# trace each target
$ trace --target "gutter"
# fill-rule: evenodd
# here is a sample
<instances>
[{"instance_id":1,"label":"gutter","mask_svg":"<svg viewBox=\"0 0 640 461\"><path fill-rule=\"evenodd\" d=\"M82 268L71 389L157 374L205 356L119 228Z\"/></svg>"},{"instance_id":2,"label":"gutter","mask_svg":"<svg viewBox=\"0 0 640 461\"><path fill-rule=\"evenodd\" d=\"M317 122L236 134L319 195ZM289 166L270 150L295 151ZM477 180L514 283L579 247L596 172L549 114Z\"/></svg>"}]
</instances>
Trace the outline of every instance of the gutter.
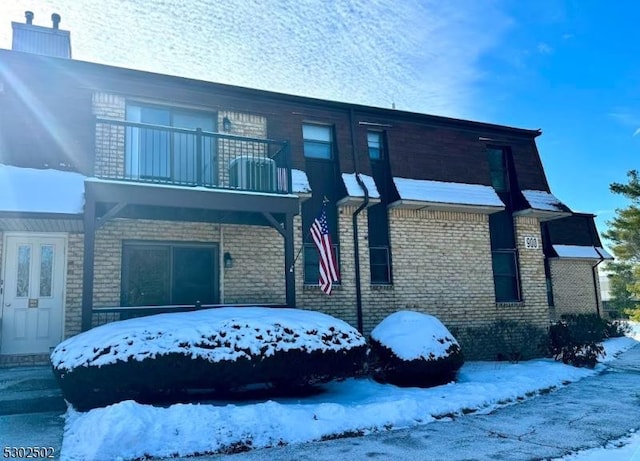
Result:
<instances>
[{"instance_id":1,"label":"gutter","mask_svg":"<svg viewBox=\"0 0 640 461\"><path fill-rule=\"evenodd\" d=\"M356 143L354 123L354 111L351 107L349 111L350 127L350 131L352 143L352 151L354 166L354 170L356 181L364 193L364 201L355 211L352 216L352 223L354 250L355 284L356 290L356 301L357 329L361 334L363 330L362 294L360 276L360 260L358 234L358 225L357 221L358 215L369 205L369 195L368 190L362 180L358 171L357 148Z\"/></svg>"},{"instance_id":2,"label":"gutter","mask_svg":"<svg viewBox=\"0 0 640 461\"><path fill-rule=\"evenodd\" d=\"M593 279L594 289L596 308L596 312L598 317L602 317L601 312L599 300L599 295L597 273L597 266L602 263L606 259L600 254L601 259L594 265L592 267L592 275Z\"/></svg>"}]
</instances>

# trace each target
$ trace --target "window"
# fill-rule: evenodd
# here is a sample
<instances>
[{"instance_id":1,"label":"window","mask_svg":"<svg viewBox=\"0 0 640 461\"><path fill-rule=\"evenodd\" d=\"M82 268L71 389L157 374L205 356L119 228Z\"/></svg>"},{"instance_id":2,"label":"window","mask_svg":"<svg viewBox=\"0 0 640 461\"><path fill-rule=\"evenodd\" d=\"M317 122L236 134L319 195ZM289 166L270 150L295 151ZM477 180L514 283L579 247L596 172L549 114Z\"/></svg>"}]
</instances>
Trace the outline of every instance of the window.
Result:
<instances>
[{"instance_id":1,"label":"window","mask_svg":"<svg viewBox=\"0 0 640 461\"><path fill-rule=\"evenodd\" d=\"M368 238L370 261L370 280L371 284L392 284L392 267L390 250L389 223L387 205L384 203L379 203L367 208L368 228Z\"/></svg>"},{"instance_id":2,"label":"window","mask_svg":"<svg viewBox=\"0 0 640 461\"><path fill-rule=\"evenodd\" d=\"M492 252L492 261L496 298L496 302L516 302L520 301L520 291L518 273L517 255L516 250L497 250Z\"/></svg>"},{"instance_id":3,"label":"window","mask_svg":"<svg viewBox=\"0 0 640 461\"><path fill-rule=\"evenodd\" d=\"M383 132L369 131L367 134L367 139L369 158L372 160L379 160L383 159L383 151L384 147L383 140Z\"/></svg>"},{"instance_id":4,"label":"window","mask_svg":"<svg viewBox=\"0 0 640 461\"><path fill-rule=\"evenodd\" d=\"M503 211L496 213L489 215L490 238L492 253L492 262L494 279L496 302L517 302L521 300L520 292L518 264L512 214L508 211Z\"/></svg>"},{"instance_id":5,"label":"window","mask_svg":"<svg viewBox=\"0 0 640 461\"><path fill-rule=\"evenodd\" d=\"M214 115L202 112L174 109L170 108L134 104L127 106L126 113L127 121L156 125L156 127L127 127L126 138L126 173L129 177L159 181L167 181L188 184L216 185L217 181L217 165L214 139L206 136L201 138L201 148L199 152L195 133L185 133L172 130L171 127L192 130L199 128L206 132L215 132L215 122ZM197 169L200 163L202 169Z\"/></svg>"},{"instance_id":6,"label":"window","mask_svg":"<svg viewBox=\"0 0 640 461\"><path fill-rule=\"evenodd\" d=\"M317 285L320 277L319 270L319 254L315 244L304 244L304 285ZM338 244L333 244L332 246L334 250L338 267L340 264ZM340 280L339 282L334 282L334 284L340 284Z\"/></svg>"},{"instance_id":7,"label":"window","mask_svg":"<svg viewBox=\"0 0 640 461\"><path fill-rule=\"evenodd\" d=\"M553 286L550 268L548 259L545 256L544 264L545 274L546 288L548 307L554 307Z\"/></svg>"},{"instance_id":8,"label":"window","mask_svg":"<svg viewBox=\"0 0 640 461\"><path fill-rule=\"evenodd\" d=\"M167 244L155 243L126 243L123 248L122 283L122 306L138 306L184 304L194 305L198 301L203 304L217 303L217 247L205 245Z\"/></svg>"},{"instance_id":9,"label":"window","mask_svg":"<svg viewBox=\"0 0 640 461\"><path fill-rule=\"evenodd\" d=\"M370 264L371 284L391 284L391 271L389 247L383 246L378 247L369 247L370 257Z\"/></svg>"},{"instance_id":10,"label":"window","mask_svg":"<svg viewBox=\"0 0 640 461\"><path fill-rule=\"evenodd\" d=\"M308 158L319 159L331 159L333 147L332 146L332 128L328 126L305 124L303 126L304 156Z\"/></svg>"},{"instance_id":11,"label":"window","mask_svg":"<svg viewBox=\"0 0 640 461\"><path fill-rule=\"evenodd\" d=\"M487 152L492 185L497 192L509 192L509 183L507 161L504 149L500 148L488 148Z\"/></svg>"}]
</instances>

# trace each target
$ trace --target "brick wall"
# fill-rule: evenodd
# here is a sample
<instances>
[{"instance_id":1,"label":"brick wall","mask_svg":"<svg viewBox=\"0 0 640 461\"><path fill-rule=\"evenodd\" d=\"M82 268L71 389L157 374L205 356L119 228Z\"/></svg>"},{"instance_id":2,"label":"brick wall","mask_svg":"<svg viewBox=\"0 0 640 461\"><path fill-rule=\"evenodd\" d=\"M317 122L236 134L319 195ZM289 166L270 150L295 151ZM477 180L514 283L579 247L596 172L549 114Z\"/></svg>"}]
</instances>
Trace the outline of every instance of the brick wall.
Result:
<instances>
[{"instance_id":1,"label":"brick wall","mask_svg":"<svg viewBox=\"0 0 640 461\"><path fill-rule=\"evenodd\" d=\"M553 258L549 260L552 280L554 303L553 315L554 319L558 319L562 314L571 314L586 313L593 314L597 313L596 304L596 293L594 289L592 267L598 260L585 260ZM598 298L597 302L600 303L599 286L598 287ZM595 283L599 283L597 279Z\"/></svg>"},{"instance_id":2,"label":"brick wall","mask_svg":"<svg viewBox=\"0 0 640 461\"><path fill-rule=\"evenodd\" d=\"M465 334L484 328L499 320L512 321L545 329L548 324L548 311L542 249L524 250L524 236L540 236L539 222L533 218L517 217L515 222L521 272L523 302L496 304L493 281L488 219L487 215L430 210L412 210L396 208L390 210L390 234L393 270L393 286L370 285L366 209L358 216L363 319L363 329L366 336L386 316L397 310L408 309L435 315L449 328L461 333L461 342L465 345ZM357 324L352 216L355 207L341 207L338 216L341 261L340 259L341 283L330 296L326 296L316 287L303 287L303 260L298 260L296 267L297 302L299 306L329 313L353 325ZM467 358L495 358L495 351L466 350ZM300 218L296 217L295 223L297 236L301 231ZM302 239L296 238L296 255Z\"/></svg>"},{"instance_id":3,"label":"brick wall","mask_svg":"<svg viewBox=\"0 0 640 461\"><path fill-rule=\"evenodd\" d=\"M285 303L284 274L284 245L282 237L272 228L253 226L223 225L223 248L219 248L221 253L229 252L234 260L234 267L229 269L221 268L224 285L221 290L224 294L224 301L230 303ZM95 276L94 289L94 307L120 306L121 292L122 245L124 240L212 243L220 245L220 228L219 224L122 219L113 219L96 232L94 272Z\"/></svg>"},{"instance_id":4,"label":"brick wall","mask_svg":"<svg viewBox=\"0 0 640 461\"><path fill-rule=\"evenodd\" d=\"M541 229L539 221L535 218L523 216L518 216L514 219L516 243L518 254L520 272L521 290L523 303L522 304L521 318L537 326L545 328L549 325L549 309L546 291L546 281L544 267L544 255L542 245ZM539 244L537 249L525 249L525 237L536 237ZM521 320L516 316L513 320Z\"/></svg>"},{"instance_id":5,"label":"brick wall","mask_svg":"<svg viewBox=\"0 0 640 461\"><path fill-rule=\"evenodd\" d=\"M125 137L125 127L102 124L98 124L96 128L94 173L98 176L113 177L123 177L125 172L124 165ZM93 113L96 117L120 120L125 120L125 113L126 109L125 98L121 96L103 93L94 93L93 98Z\"/></svg>"},{"instance_id":6,"label":"brick wall","mask_svg":"<svg viewBox=\"0 0 640 461\"><path fill-rule=\"evenodd\" d=\"M284 253L284 238L274 229L269 227L224 225L223 230L224 252L229 252L233 259L233 267L224 270L224 302L231 303L241 303L254 302L286 304Z\"/></svg>"},{"instance_id":7,"label":"brick wall","mask_svg":"<svg viewBox=\"0 0 640 461\"><path fill-rule=\"evenodd\" d=\"M95 155L95 174L99 176L121 178L125 177L125 128L121 126L98 124L96 128ZM218 177L215 182L222 187L229 187L229 166L232 160L241 155L259 158L268 156L267 144L237 139L222 139L214 140L218 163ZM218 111L217 116L218 131L222 131L223 121L226 116L231 122L231 128L228 134L238 136L257 138L267 138L267 118L261 115L232 111ZM113 119L123 121L126 117L126 99L122 96L98 92L93 94L93 112L96 117Z\"/></svg>"},{"instance_id":8,"label":"brick wall","mask_svg":"<svg viewBox=\"0 0 640 461\"><path fill-rule=\"evenodd\" d=\"M65 305L65 317L64 336L65 338L78 334L81 330L83 271L84 234L80 233L69 233L67 243L67 265L66 282Z\"/></svg>"}]
</instances>

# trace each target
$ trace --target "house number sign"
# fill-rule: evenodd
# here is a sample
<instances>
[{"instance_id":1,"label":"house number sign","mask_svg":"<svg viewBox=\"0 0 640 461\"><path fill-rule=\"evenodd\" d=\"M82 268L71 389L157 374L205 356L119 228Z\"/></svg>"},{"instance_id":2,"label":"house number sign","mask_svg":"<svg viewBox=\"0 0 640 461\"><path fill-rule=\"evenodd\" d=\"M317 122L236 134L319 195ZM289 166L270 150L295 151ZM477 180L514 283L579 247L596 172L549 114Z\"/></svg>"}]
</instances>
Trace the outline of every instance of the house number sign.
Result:
<instances>
[{"instance_id":1,"label":"house number sign","mask_svg":"<svg viewBox=\"0 0 640 461\"><path fill-rule=\"evenodd\" d=\"M538 237L534 236L525 236L524 239L524 243L525 249L535 250L539 249L539 241Z\"/></svg>"}]
</instances>

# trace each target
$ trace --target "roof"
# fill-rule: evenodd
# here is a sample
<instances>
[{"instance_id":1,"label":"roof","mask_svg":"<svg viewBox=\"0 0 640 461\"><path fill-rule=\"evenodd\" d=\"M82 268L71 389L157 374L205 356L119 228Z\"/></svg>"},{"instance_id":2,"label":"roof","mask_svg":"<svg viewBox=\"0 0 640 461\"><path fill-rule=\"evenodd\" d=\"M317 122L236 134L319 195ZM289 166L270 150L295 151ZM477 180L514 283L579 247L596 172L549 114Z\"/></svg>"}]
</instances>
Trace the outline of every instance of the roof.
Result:
<instances>
[{"instance_id":1,"label":"roof","mask_svg":"<svg viewBox=\"0 0 640 461\"><path fill-rule=\"evenodd\" d=\"M549 257L571 258L614 259L603 247L595 225L594 214L574 213L573 215L559 219L542 223L543 237L545 241L545 254Z\"/></svg>"},{"instance_id":2,"label":"roof","mask_svg":"<svg viewBox=\"0 0 640 461\"><path fill-rule=\"evenodd\" d=\"M104 79L110 76L161 81L171 84L178 84L219 91L232 92L247 98L273 97L307 105L318 105L346 110L364 111L369 113L403 119L410 119L429 124L464 127L468 129L482 131L491 130L518 137L535 138L541 134L541 130L526 129L477 121L466 120L435 115L390 109L338 101L334 101L262 90L183 77L138 70L72 59L64 59L48 56L34 55L30 53L16 53L15 51L0 49L0 59L15 59L26 63L30 62L38 66L47 65L54 69L60 69L66 66L76 72L93 74L97 78ZM83 79L83 83L90 85L92 81ZM52 30L47 28L41 28L47 30Z\"/></svg>"},{"instance_id":3,"label":"roof","mask_svg":"<svg viewBox=\"0 0 640 461\"><path fill-rule=\"evenodd\" d=\"M353 197L364 197L364 192L358 183L356 177L356 173L343 173L342 178L345 184L348 196ZM376 199L380 199L380 194L372 177L364 174L358 174L367 189L369 198Z\"/></svg>"},{"instance_id":4,"label":"roof","mask_svg":"<svg viewBox=\"0 0 640 461\"><path fill-rule=\"evenodd\" d=\"M532 190L523 190L522 193L524 197L532 209L543 211L551 211L564 212L569 211L568 207L565 205L551 193L546 191Z\"/></svg>"},{"instance_id":5,"label":"roof","mask_svg":"<svg viewBox=\"0 0 640 461\"><path fill-rule=\"evenodd\" d=\"M23 168L0 164L0 212L42 213L63 214L82 214L84 205L84 184L85 176L76 173L51 169L41 169Z\"/></svg>"},{"instance_id":6,"label":"roof","mask_svg":"<svg viewBox=\"0 0 640 461\"><path fill-rule=\"evenodd\" d=\"M613 260L614 258L605 250L601 247L589 246L567 245L552 245L553 249L558 257L572 259L600 259Z\"/></svg>"},{"instance_id":7,"label":"roof","mask_svg":"<svg viewBox=\"0 0 640 461\"><path fill-rule=\"evenodd\" d=\"M412 208L444 205L451 205L495 208L497 211L504 208L504 204L500 199L492 187L483 185L454 183L393 177L393 181L400 196L400 203L395 203L396 206L416 204Z\"/></svg>"}]
</instances>

